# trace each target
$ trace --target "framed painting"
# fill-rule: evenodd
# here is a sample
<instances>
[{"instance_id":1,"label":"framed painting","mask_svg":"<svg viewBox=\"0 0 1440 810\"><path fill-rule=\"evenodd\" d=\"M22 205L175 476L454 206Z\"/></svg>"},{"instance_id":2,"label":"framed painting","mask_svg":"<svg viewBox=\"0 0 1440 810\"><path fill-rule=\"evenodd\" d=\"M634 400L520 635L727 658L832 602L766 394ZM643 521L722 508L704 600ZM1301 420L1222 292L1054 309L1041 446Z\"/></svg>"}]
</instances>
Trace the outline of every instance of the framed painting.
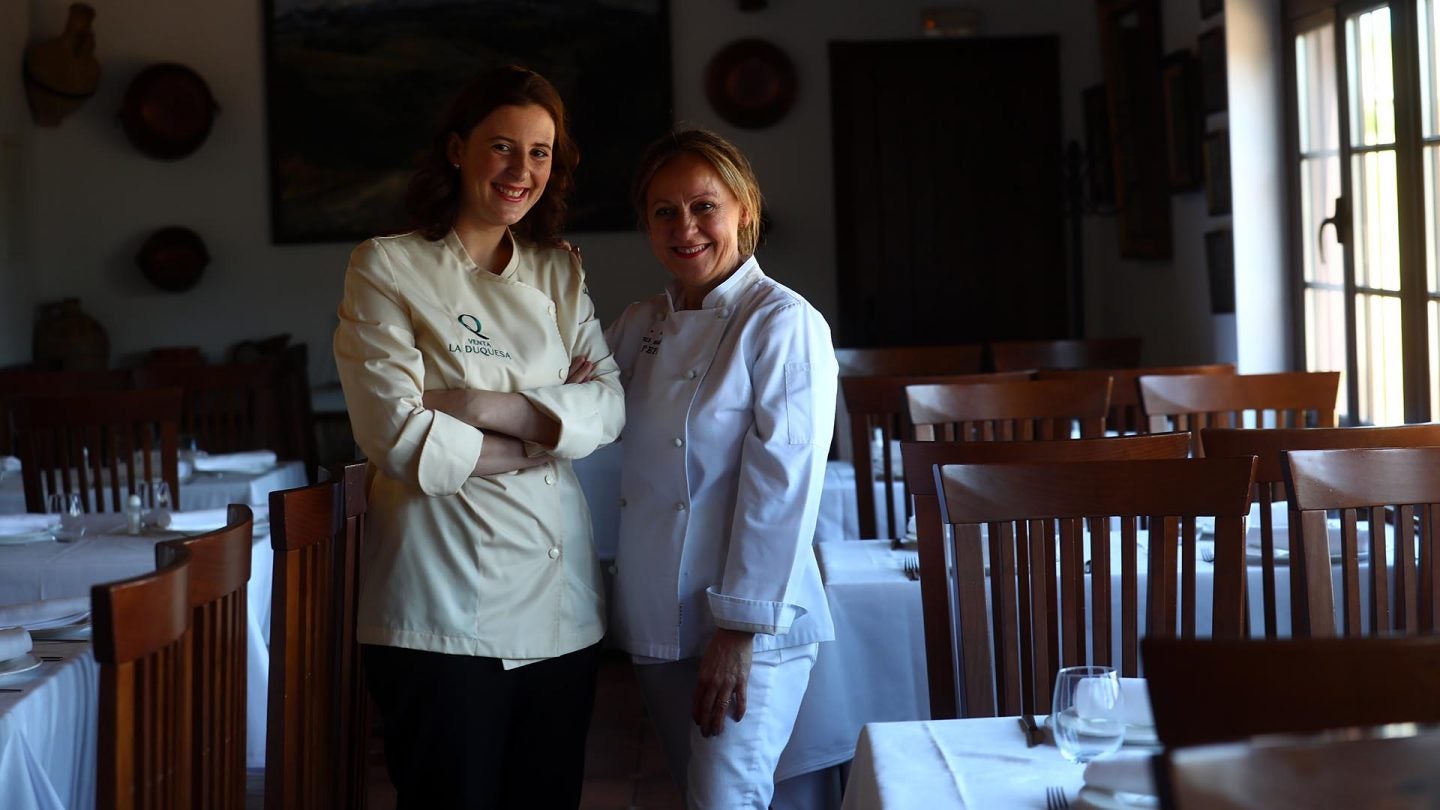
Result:
<instances>
[{"instance_id":1,"label":"framed painting","mask_svg":"<svg viewBox=\"0 0 1440 810\"><path fill-rule=\"evenodd\" d=\"M1115 195L1108 113L1108 100L1105 86L1101 84L1086 88L1081 95L1084 114L1086 163L1085 167L1086 181L1089 192L1088 203L1092 208L1103 209L1114 208Z\"/></svg>"},{"instance_id":2,"label":"framed painting","mask_svg":"<svg viewBox=\"0 0 1440 810\"><path fill-rule=\"evenodd\" d=\"M1202 181L1200 144L1203 136L1204 120L1200 108L1199 82L1194 58L1189 51L1177 51L1167 56L1162 65L1161 78L1164 99L1169 188L1173 192L1194 190L1201 186Z\"/></svg>"},{"instance_id":3,"label":"framed painting","mask_svg":"<svg viewBox=\"0 0 1440 810\"><path fill-rule=\"evenodd\" d=\"M1207 214L1218 216L1230 214L1232 209L1231 196L1231 175L1228 130L1220 130L1206 134L1204 142L1204 162Z\"/></svg>"},{"instance_id":4,"label":"framed painting","mask_svg":"<svg viewBox=\"0 0 1440 810\"><path fill-rule=\"evenodd\" d=\"M451 97L477 72L500 64L518 64L537 70L556 86L566 103L581 157L569 206L568 231L630 230L635 220L627 199L630 175L644 147L672 123L668 0L629 0L621 4L581 0L266 0L264 12L272 242L351 242L404 229L403 197L409 177L427 146Z\"/></svg>"}]
</instances>

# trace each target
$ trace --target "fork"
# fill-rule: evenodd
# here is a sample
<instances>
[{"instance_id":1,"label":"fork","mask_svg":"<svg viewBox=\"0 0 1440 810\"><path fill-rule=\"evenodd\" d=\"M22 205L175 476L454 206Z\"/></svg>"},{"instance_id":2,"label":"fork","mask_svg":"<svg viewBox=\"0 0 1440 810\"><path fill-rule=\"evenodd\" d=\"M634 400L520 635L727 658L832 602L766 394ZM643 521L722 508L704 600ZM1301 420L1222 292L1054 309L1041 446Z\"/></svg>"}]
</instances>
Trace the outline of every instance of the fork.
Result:
<instances>
[{"instance_id":1,"label":"fork","mask_svg":"<svg viewBox=\"0 0 1440 810\"><path fill-rule=\"evenodd\" d=\"M1063 788L1056 786L1051 786L1046 788L1046 810L1069 810L1070 803Z\"/></svg>"},{"instance_id":2,"label":"fork","mask_svg":"<svg viewBox=\"0 0 1440 810\"><path fill-rule=\"evenodd\" d=\"M908 579L914 581L919 579L919 563L917 558L907 557L902 562L902 570Z\"/></svg>"}]
</instances>

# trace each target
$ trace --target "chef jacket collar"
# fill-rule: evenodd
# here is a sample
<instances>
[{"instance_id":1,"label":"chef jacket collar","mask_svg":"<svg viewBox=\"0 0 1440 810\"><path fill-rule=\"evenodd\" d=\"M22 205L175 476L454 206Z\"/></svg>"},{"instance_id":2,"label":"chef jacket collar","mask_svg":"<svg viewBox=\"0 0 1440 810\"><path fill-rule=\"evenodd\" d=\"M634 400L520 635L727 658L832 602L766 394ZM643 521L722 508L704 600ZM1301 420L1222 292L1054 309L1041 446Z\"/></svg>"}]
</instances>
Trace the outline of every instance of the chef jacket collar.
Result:
<instances>
[{"instance_id":1,"label":"chef jacket collar","mask_svg":"<svg viewBox=\"0 0 1440 810\"><path fill-rule=\"evenodd\" d=\"M722 309L728 311L744 292L763 276L756 257L752 255L724 281L705 296L700 309ZM666 291L672 313L678 310L675 303L683 300L683 292L678 282L672 281Z\"/></svg>"},{"instance_id":2,"label":"chef jacket collar","mask_svg":"<svg viewBox=\"0 0 1440 810\"><path fill-rule=\"evenodd\" d=\"M481 272L480 268L468 253L455 230L451 228L444 238L445 245L462 266L472 272ZM503 279L507 279L514 275L518 267L519 261L519 251L518 244L508 228L502 238L509 239L512 246L510 259L504 269L497 276Z\"/></svg>"}]
</instances>

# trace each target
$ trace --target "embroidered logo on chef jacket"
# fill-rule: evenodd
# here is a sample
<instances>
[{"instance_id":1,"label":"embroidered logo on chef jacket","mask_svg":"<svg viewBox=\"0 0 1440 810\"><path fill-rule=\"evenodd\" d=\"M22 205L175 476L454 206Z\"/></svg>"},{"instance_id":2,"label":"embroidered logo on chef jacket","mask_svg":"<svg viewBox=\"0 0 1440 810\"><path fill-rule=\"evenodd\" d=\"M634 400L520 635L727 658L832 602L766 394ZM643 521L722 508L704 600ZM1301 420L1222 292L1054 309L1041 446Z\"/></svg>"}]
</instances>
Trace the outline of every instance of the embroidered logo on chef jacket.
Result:
<instances>
[{"instance_id":1,"label":"embroidered logo on chef jacket","mask_svg":"<svg viewBox=\"0 0 1440 810\"><path fill-rule=\"evenodd\" d=\"M483 324L478 317L468 314L461 314L457 319L458 323L467 331L476 337L463 337L460 343L449 343L448 348L452 353L469 354L477 354L488 357L495 357L505 359L512 359L512 355L507 351L494 346L489 337L482 333Z\"/></svg>"},{"instance_id":2,"label":"embroidered logo on chef jacket","mask_svg":"<svg viewBox=\"0 0 1440 810\"><path fill-rule=\"evenodd\" d=\"M652 326L647 333L641 336L641 353L645 355L657 355L662 342L663 334L658 326Z\"/></svg>"}]
</instances>

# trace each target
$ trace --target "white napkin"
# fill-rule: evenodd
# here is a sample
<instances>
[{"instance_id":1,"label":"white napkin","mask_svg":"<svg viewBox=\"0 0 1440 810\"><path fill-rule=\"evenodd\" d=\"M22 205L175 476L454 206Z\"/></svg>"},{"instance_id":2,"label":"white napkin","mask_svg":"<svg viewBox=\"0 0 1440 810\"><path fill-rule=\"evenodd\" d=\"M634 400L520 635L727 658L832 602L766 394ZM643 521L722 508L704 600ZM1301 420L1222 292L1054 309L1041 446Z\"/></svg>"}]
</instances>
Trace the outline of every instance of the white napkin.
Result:
<instances>
[{"instance_id":1,"label":"white napkin","mask_svg":"<svg viewBox=\"0 0 1440 810\"><path fill-rule=\"evenodd\" d=\"M1083 775L1086 786L1105 791L1154 795L1156 791L1150 764L1152 754L1144 752L1121 752L1114 755L1094 760L1086 765Z\"/></svg>"},{"instance_id":2,"label":"white napkin","mask_svg":"<svg viewBox=\"0 0 1440 810\"><path fill-rule=\"evenodd\" d=\"M203 532L223 528L227 523L227 507L219 507L209 509L175 512L170 513L169 527L172 531L187 532Z\"/></svg>"},{"instance_id":3,"label":"white napkin","mask_svg":"<svg viewBox=\"0 0 1440 810\"><path fill-rule=\"evenodd\" d=\"M1148 727L1154 725L1154 720L1145 679L1123 677L1119 679L1122 698L1122 718L1127 726L1135 726Z\"/></svg>"},{"instance_id":4,"label":"white napkin","mask_svg":"<svg viewBox=\"0 0 1440 810\"><path fill-rule=\"evenodd\" d=\"M22 471L20 458L14 456L0 456L0 473L17 473Z\"/></svg>"},{"instance_id":5,"label":"white napkin","mask_svg":"<svg viewBox=\"0 0 1440 810\"><path fill-rule=\"evenodd\" d=\"M194 459L194 466L197 471L208 472L224 472L255 473L267 471L275 466L278 456L272 451L248 451L234 453L198 456Z\"/></svg>"},{"instance_id":6,"label":"white napkin","mask_svg":"<svg viewBox=\"0 0 1440 810\"><path fill-rule=\"evenodd\" d=\"M54 529L60 525L60 514L37 514L25 513L21 514L0 515L0 535L16 535Z\"/></svg>"},{"instance_id":7,"label":"white napkin","mask_svg":"<svg viewBox=\"0 0 1440 810\"><path fill-rule=\"evenodd\" d=\"M81 621L90 611L90 600L88 596L51 599L32 602L0 606L0 627L22 627L28 630L37 630L64 626Z\"/></svg>"},{"instance_id":8,"label":"white napkin","mask_svg":"<svg viewBox=\"0 0 1440 810\"><path fill-rule=\"evenodd\" d=\"M30 652L32 648L32 640L28 631L22 627L0 628L0 662L6 661L17 658Z\"/></svg>"}]
</instances>

